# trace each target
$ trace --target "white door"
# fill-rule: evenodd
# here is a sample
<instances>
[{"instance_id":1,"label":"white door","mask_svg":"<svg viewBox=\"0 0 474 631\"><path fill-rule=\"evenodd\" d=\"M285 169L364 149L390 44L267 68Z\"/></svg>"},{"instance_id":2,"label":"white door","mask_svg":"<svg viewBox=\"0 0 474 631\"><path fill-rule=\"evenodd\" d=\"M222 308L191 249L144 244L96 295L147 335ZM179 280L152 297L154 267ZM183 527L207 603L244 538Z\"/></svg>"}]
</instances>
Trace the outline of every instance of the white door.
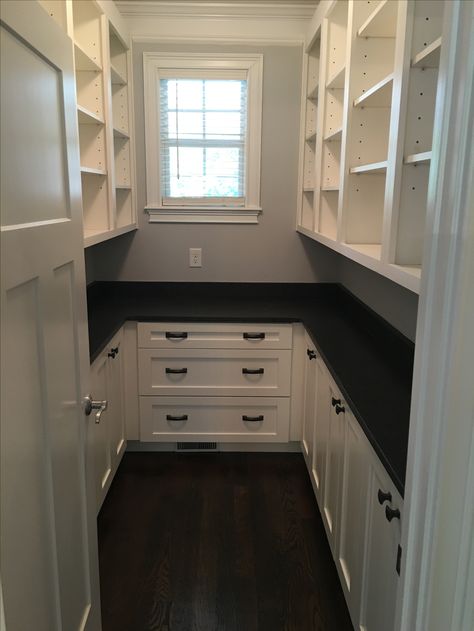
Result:
<instances>
[{"instance_id":1,"label":"white door","mask_svg":"<svg viewBox=\"0 0 474 631\"><path fill-rule=\"evenodd\" d=\"M8 631L54 631L99 630L100 624L96 526L89 481L94 482L86 458L87 425L94 417L85 418L81 405L88 383L88 351L78 146L71 42L36 1L1 1L1 296L1 558L1 574L5 620Z\"/></svg>"}]
</instances>

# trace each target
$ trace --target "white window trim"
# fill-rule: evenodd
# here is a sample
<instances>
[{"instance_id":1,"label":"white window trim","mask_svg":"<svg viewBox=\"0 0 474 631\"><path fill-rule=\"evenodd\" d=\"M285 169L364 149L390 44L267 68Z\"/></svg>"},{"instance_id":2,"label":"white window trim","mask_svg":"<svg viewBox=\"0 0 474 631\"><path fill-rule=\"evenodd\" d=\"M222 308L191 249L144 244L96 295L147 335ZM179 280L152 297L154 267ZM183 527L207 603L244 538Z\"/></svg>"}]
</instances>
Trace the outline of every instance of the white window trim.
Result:
<instances>
[{"instance_id":1,"label":"white window trim","mask_svg":"<svg viewBox=\"0 0 474 631\"><path fill-rule=\"evenodd\" d=\"M145 140L146 152L146 192L147 198L145 210L149 215L149 221L153 223L169 222L206 223L257 223L262 209L260 205L260 177L261 155L263 54L233 54L143 53L144 73ZM169 75L169 71L174 69L181 70L199 70L204 72L214 69L226 71L245 71L248 84L248 109L246 168L246 204L234 209L227 206L204 205L200 206L190 205L172 207L162 204L160 191L159 82L161 73Z\"/></svg>"}]
</instances>

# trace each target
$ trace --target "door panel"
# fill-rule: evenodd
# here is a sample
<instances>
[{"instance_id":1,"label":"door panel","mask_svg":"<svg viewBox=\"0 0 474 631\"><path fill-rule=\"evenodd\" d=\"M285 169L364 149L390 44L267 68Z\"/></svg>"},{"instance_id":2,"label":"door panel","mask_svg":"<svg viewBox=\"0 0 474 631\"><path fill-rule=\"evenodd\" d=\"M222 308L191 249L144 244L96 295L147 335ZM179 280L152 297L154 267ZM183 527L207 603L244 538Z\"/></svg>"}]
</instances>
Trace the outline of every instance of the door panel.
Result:
<instances>
[{"instance_id":1,"label":"door panel","mask_svg":"<svg viewBox=\"0 0 474 631\"><path fill-rule=\"evenodd\" d=\"M92 472L85 449L89 425L82 412L82 399L88 388L88 346L78 141L71 42L36 2L1 2L2 111L1 116L2 155L1 296L1 382L2 394L1 457L1 570L6 628L45 631L100 628L96 526L92 504Z\"/></svg>"},{"instance_id":2,"label":"door panel","mask_svg":"<svg viewBox=\"0 0 474 631\"><path fill-rule=\"evenodd\" d=\"M328 532L329 541L336 557L338 535L340 520L342 478L344 459L344 442L345 416L344 412L336 413L335 406L331 405L328 429L328 434L326 458L326 475L324 493L324 508L323 513ZM335 389L332 383L330 383L329 392L329 402L334 398L340 400L342 395Z\"/></svg>"},{"instance_id":3,"label":"door panel","mask_svg":"<svg viewBox=\"0 0 474 631\"><path fill-rule=\"evenodd\" d=\"M2 27L2 68L1 115L10 124L2 126L2 225L15 225L50 219L56 219L69 215L67 172L63 148L65 144L64 125L61 104L62 100L61 77L57 69L7 30ZM29 177L28 186L23 186L26 173ZM38 164L37 157L40 152L42 159ZM15 60L14 66L9 60ZM31 111L34 106L34 117Z\"/></svg>"},{"instance_id":4,"label":"door panel","mask_svg":"<svg viewBox=\"0 0 474 631\"><path fill-rule=\"evenodd\" d=\"M329 433L330 405L330 393L328 376L321 359L317 359L317 385L316 408L316 419L314 433L314 449L312 473L317 492L318 501L322 506L325 481L325 476L327 448Z\"/></svg>"},{"instance_id":5,"label":"door panel","mask_svg":"<svg viewBox=\"0 0 474 631\"><path fill-rule=\"evenodd\" d=\"M35 628L34 620L42 621L38 629L54 629L58 628L59 614L56 600L57 570L54 555L52 504L52 480L50 470L44 466L43 455L48 448L48 409L43 383L45 360L42 333L37 326L37 318L40 310L39 299L39 279L35 277L7 291L2 302L2 327L10 333L2 337L2 413L1 438L1 570L7 622L11 621L10 610L15 612L15 629ZM24 396L24 388L27 383L28 396ZM32 610L24 605L29 603Z\"/></svg>"},{"instance_id":6,"label":"door panel","mask_svg":"<svg viewBox=\"0 0 474 631\"><path fill-rule=\"evenodd\" d=\"M111 463L113 472L117 469L126 446L124 409L123 392L124 394L123 365L124 350L123 347L123 334L117 335L110 344L111 348L117 349L117 353L109 359L108 390L108 396L109 406L107 411L110 435Z\"/></svg>"}]
</instances>

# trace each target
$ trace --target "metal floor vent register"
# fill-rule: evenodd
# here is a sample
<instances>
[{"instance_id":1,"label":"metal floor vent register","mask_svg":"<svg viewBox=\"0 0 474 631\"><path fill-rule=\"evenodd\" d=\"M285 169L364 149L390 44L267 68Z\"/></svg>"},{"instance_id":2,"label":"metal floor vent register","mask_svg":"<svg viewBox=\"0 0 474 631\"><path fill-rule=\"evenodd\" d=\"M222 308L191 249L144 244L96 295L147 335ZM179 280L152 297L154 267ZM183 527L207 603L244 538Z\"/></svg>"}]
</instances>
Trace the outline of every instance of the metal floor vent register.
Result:
<instances>
[{"instance_id":1,"label":"metal floor vent register","mask_svg":"<svg viewBox=\"0 0 474 631\"><path fill-rule=\"evenodd\" d=\"M177 451L213 451L217 450L217 442L177 442Z\"/></svg>"}]
</instances>

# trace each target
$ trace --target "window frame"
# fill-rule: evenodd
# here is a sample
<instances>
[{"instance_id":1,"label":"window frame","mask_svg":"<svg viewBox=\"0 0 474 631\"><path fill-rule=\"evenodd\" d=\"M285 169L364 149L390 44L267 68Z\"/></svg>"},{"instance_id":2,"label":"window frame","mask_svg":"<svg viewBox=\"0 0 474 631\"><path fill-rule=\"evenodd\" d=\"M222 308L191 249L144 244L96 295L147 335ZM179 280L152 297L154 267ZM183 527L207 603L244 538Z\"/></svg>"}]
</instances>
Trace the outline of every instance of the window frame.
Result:
<instances>
[{"instance_id":1,"label":"window frame","mask_svg":"<svg viewBox=\"0 0 474 631\"><path fill-rule=\"evenodd\" d=\"M261 133L262 122L263 54L177 53L143 53L144 75L145 142L146 158L146 203L145 210L149 215L149 222L234 223L256 223L261 212L260 199ZM246 188L244 205L239 206L208 204L197 205L192 203L180 205L162 204L160 168L160 71L169 76L170 70L178 73L193 70L201 72L204 79L211 70L213 74L222 70L223 79L228 71L245 71L248 89L247 100L246 158L245 173Z\"/></svg>"}]
</instances>

